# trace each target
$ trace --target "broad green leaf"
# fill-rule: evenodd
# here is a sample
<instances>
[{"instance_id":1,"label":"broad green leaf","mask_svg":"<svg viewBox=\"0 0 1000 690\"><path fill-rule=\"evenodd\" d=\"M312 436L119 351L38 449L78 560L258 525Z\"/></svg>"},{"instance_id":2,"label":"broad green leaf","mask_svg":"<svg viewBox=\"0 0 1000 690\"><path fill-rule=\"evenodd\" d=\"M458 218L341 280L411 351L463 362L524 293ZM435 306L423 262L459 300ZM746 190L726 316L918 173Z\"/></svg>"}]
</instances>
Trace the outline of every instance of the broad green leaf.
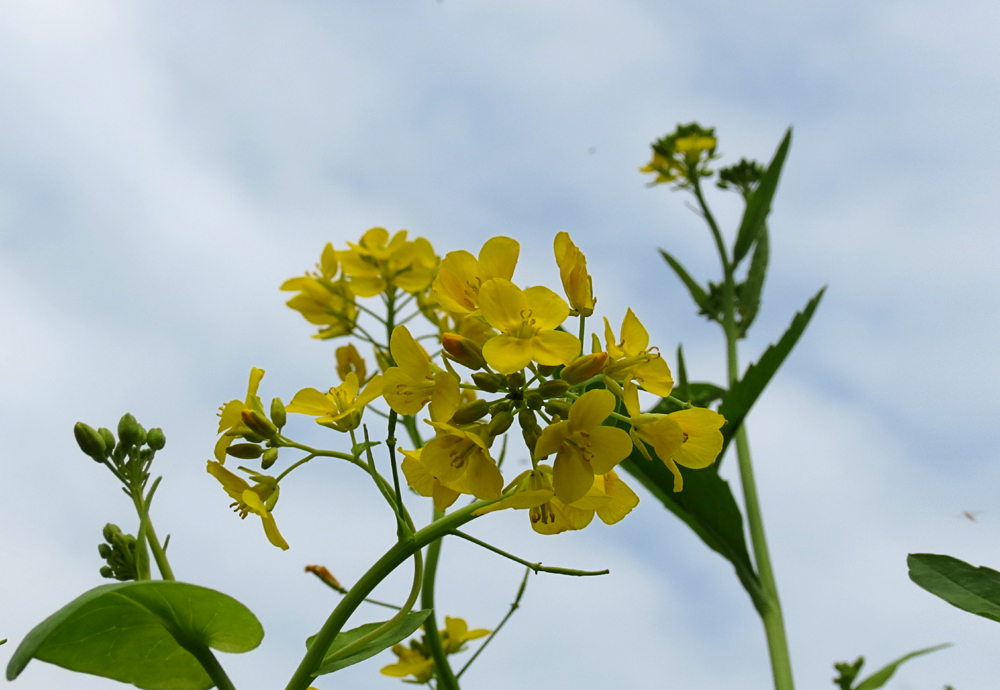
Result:
<instances>
[{"instance_id":1,"label":"broad green leaf","mask_svg":"<svg viewBox=\"0 0 1000 690\"><path fill-rule=\"evenodd\" d=\"M726 449L752 407L771 379L793 348L806 328L825 291L825 286L809 301L803 310L795 315L790 326L777 342L767 348L757 363L750 365L742 377L725 396L718 410L726 419L728 423L722 429L724 444L719 456L720 460L724 456ZM719 461L714 465L718 470Z\"/></svg>"},{"instance_id":2,"label":"broad green leaf","mask_svg":"<svg viewBox=\"0 0 1000 690\"><path fill-rule=\"evenodd\" d=\"M650 447L651 461L645 459L638 450L633 449L632 454L621 463L620 467L637 479L665 506L693 530L708 546L731 562L741 583L749 594L756 609L763 614L766 609L766 601L748 552L743 526L743 518L727 482L711 469L695 470L680 467L684 480L684 489L678 493L673 493L673 476ZM618 422L623 429L626 423Z\"/></svg>"},{"instance_id":3,"label":"broad green leaf","mask_svg":"<svg viewBox=\"0 0 1000 690\"><path fill-rule=\"evenodd\" d=\"M743 338L755 319L760 307L762 290L766 274L769 257L769 233L765 224L755 245L746 279L739 287L738 307L740 313L739 328Z\"/></svg>"},{"instance_id":4,"label":"broad green leaf","mask_svg":"<svg viewBox=\"0 0 1000 690\"><path fill-rule=\"evenodd\" d=\"M149 690L200 690L212 687L214 683L189 649L213 648L223 652L240 653L256 649L263 637L263 629L254 614L232 597L210 589L173 581L139 581L104 585L88 591L52 615L29 632L11 658L7 668L7 680L14 680L33 657L71 670L106 677Z\"/></svg>"},{"instance_id":5,"label":"broad green leaf","mask_svg":"<svg viewBox=\"0 0 1000 690\"><path fill-rule=\"evenodd\" d=\"M709 299L708 295L698 282L694 280L682 265L668 253L664 249L659 249L660 253L666 261L685 285L694 301L700 309L702 313L712 317L709 313Z\"/></svg>"},{"instance_id":6,"label":"broad green leaf","mask_svg":"<svg viewBox=\"0 0 1000 690\"><path fill-rule=\"evenodd\" d=\"M406 639L423 625L424 621L429 617L434 609L427 609L408 613L387 630L372 641L343 658L338 658L338 652L347 646L378 629L384 622L369 623L350 630L339 633L324 656L324 660L316 675L331 673L365 660ZM314 637L310 637L306 642L307 647L311 645Z\"/></svg>"},{"instance_id":7,"label":"broad green leaf","mask_svg":"<svg viewBox=\"0 0 1000 690\"><path fill-rule=\"evenodd\" d=\"M921 587L958 608L1000 623L1000 572L983 566L977 567L950 556L930 554L910 554L907 559L910 579Z\"/></svg>"},{"instance_id":8,"label":"broad green leaf","mask_svg":"<svg viewBox=\"0 0 1000 690\"><path fill-rule=\"evenodd\" d=\"M912 652L897 659L862 681L853 690L876 690L884 686L894 674L900 665L913 658L920 656L951 646L951 644L948 643Z\"/></svg>"},{"instance_id":9,"label":"broad green leaf","mask_svg":"<svg viewBox=\"0 0 1000 690\"><path fill-rule=\"evenodd\" d=\"M788 128L770 163L764 172L759 184L748 200L733 249L733 266L739 265L761 233L771 208L772 202L791 141L792 129Z\"/></svg>"}]
</instances>

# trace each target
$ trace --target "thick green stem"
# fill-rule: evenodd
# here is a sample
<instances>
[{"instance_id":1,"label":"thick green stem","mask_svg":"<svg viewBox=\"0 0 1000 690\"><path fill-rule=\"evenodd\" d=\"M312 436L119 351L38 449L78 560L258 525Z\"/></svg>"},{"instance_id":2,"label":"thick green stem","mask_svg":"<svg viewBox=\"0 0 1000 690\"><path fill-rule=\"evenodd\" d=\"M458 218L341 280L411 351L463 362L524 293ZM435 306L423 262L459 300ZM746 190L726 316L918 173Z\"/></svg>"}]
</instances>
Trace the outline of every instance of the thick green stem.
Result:
<instances>
[{"instance_id":1,"label":"thick green stem","mask_svg":"<svg viewBox=\"0 0 1000 690\"><path fill-rule=\"evenodd\" d=\"M193 644L185 647L199 662L211 678L218 690L235 690L235 687L227 675L225 671L212 652L208 647L200 644Z\"/></svg>"},{"instance_id":2,"label":"thick green stem","mask_svg":"<svg viewBox=\"0 0 1000 690\"><path fill-rule=\"evenodd\" d=\"M351 615L371 592L397 567L413 556L416 551L436 541L453 530L474 519L473 512L486 506L489 502L477 501L434 522L417 532L412 537L399 541L384 554L358 581L344 597L323 625L286 686L286 690L306 690L322 662L326 652Z\"/></svg>"},{"instance_id":3,"label":"thick green stem","mask_svg":"<svg viewBox=\"0 0 1000 690\"><path fill-rule=\"evenodd\" d=\"M438 679L437 690L459 690L459 684L448 661L442 645L436 621L434 594L436 572L442 541L438 539L430 544L428 548L421 601L421 609L433 611L424 623L426 640L435 663L435 671ZM434 513L435 524L445 515L435 508Z\"/></svg>"},{"instance_id":4,"label":"thick green stem","mask_svg":"<svg viewBox=\"0 0 1000 690\"><path fill-rule=\"evenodd\" d=\"M145 537L161 575L162 579L171 581L175 579L165 552L160 543L148 514L148 506L159 480L157 478L148 498L144 499L141 494L132 493L133 501L141 523L145 520Z\"/></svg>"}]
</instances>

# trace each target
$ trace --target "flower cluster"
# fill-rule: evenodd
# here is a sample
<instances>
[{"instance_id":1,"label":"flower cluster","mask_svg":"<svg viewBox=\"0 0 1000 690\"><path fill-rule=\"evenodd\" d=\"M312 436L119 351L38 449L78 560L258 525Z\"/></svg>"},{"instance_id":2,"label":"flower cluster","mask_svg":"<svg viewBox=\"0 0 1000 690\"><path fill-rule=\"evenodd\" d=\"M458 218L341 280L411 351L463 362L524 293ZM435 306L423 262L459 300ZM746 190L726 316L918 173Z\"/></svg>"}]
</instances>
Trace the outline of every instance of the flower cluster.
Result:
<instances>
[{"instance_id":1,"label":"flower cluster","mask_svg":"<svg viewBox=\"0 0 1000 690\"><path fill-rule=\"evenodd\" d=\"M564 294L541 285L521 287L513 281L521 247L516 240L503 236L489 239L476 255L459 249L439 260L428 240L374 227L343 252L326 245L315 272L287 281L281 288L298 292L287 304L320 328L320 339L350 336L372 348L376 364L374 374L353 342L336 349L336 370L341 382L325 390L306 388L295 394L286 408L275 398L269 419L256 392L264 372L254 368L245 400L233 400L221 409L216 459L208 469L224 485L240 515L259 514L271 543L286 548L271 516L280 479L299 462L275 478L249 469L251 484L221 467L226 457L263 458L262 470L274 463L279 448L290 446L309 451L281 435L286 411L314 417L317 424L351 435L351 461L364 465L356 433L368 408L405 425L411 443L399 448L402 474L410 488L445 512L463 493L485 502L476 515L507 509L525 510L536 533L551 534L587 527L595 516L608 525L618 522L638 504L638 497L614 469L628 457L663 462L675 476L675 491L683 490L683 477L678 467L705 468L721 451L723 418L713 410L691 407L667 415L643 413L639 407L639 390L667 398L674 387L670 369L632 309L627 310L617 335L605 317L602 340L592 333L589 352L584 352L586 319L594 314L596 302L585 256L565 232L556 235L553 248ZM711 131L697 131L670 139L670 165L693 164L715 150ZM531 467L505 483L501 469L509 433L516 421ZM380 298L381 309L364 305L362 298ZM422 329L410 322L420 316L429 325Z\"/></svg>"},{"instance_id":2,"label":"flower cluster","mask_svg":"<svg viewBox=\"0 0 1000 690\"><path fill-rule=\"evenodd\" d=\"M410 641L409 646L397 644L392 647L392 651L398 658L397 662L386 666L380 670L383 675L400 678L410 678L406 682L421 684L429 683L434 676L434 660L425 639L419 641L415 639ZM439 631L443 652L448 655L465 651L467 642L487 636L492 631L485 629L469 629L465 619L445 616L445 629Z\"/></svg>"}]
</instances>

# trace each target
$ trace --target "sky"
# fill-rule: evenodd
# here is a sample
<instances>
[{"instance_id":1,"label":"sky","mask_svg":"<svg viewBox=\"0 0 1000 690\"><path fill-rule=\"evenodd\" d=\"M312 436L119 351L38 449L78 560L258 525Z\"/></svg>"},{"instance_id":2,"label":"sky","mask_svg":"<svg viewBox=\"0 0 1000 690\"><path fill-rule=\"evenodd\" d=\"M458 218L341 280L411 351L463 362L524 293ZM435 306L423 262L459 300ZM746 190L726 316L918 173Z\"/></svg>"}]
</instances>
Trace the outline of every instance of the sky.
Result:
<instances>
[{"instance_id":1,"label":"sky","mask_svg":"<svg viewBox=\"0 0 1000 690\"><path fill-rule=\"evenodd\" d=\"M761 315L741 350L742 363L753 361L821 286L829 287L807 333L746 422L799 688L831 687L832 663L866 656L871 670L909 651L948 641L955 646L907 664L886 687L903 690L988 688L998 675L997 624L956 610L909 583L904 559L911 552L948 553L977 565L1000 566L996 419L1000 416L1000 280L997 273L1000 164L998 6L984 2L606 2L415 0L373 3L32 1L8 0L0 5L0 429L0 521L1 661L36 623L101 580L96 545L106 521L134 532L136 520L109 475L75 448L74 422L113 427L124 411L167 433L153 517L180 578L234 595L258 615L268 633L258 651L222 659L238 687L281 687L337 598L302 570L323 563L345 584L355 581L393 541L393 525L367 478L348 466L315 464L285 480L276 518L292 549L279 553L251 521L238 522L204 464L214 444L217 406L242 395L251 366L267 369L261 396L288 399L300 388L334 386L333 343L311 339L312 328L284 305L281 282L312 267L326 241L341 247L374 225L425 236L441 255L504 233L522 243L517 281L559 288L551 238L566 230L587 255L601 315L616 325L631 306L667 354L683 342L692 379L721 381L725 374L721 332L701 318L655 249L666 248L702 280L719 278L710 237L683 198L639 175L651 141L689 120L717 127L724 164L745 156L767 161L788 126L795 136L770 221L772 259ZM771 683L763 630L731 567L642 490L642 503L623 523L550 537L534 535L521 512L480 519L468 531L532 561L612 572L604 578L531 577L520 610L463 679L467 688L766 688ZM453 539L443 544L438 612L492 628L506 612L520 581L521 567ZM114 686L34 661L16 682L21 689ZM393 688L400 682L378 675L386 654L316 682L317 687ZM288 426L306 442L344 444L303 417ZM741 211L732 197L709 195L730 238ZM400 571L377 591L382 598L404 598L409 574ZM727 457L721 473L737 487L736 462ZM378 609L361 608L354 621L377 621ZM414 497L411 512L431 511Z\"/></svg>"}]
</instances>

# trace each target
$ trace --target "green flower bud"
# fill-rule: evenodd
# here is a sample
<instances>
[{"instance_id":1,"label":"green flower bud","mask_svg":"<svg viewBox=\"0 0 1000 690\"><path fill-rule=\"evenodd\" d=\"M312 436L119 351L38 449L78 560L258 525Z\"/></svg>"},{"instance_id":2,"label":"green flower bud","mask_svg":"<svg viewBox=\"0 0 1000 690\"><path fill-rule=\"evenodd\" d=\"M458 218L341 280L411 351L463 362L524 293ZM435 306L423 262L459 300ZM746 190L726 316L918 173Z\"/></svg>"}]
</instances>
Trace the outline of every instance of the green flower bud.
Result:
<instances>
[{"instance_id":1,"label":"green flower bud","mask_svg":"<svg viewBox=\"0 0 1000 690\"><path fill-rule=\"evenodd\" d=\"M100 568L99 572L102 577L110 579L114 579L115 575L111 567L105 565Z\"/></svg>"},{"instance_id":2,"label":"green flower bud","mask_svg":"<svg viewBox=\"0 0 1000 690\"><path fill-rule=\"evenodd\" d=\"M135 445L138 441L140 435L139 431L140 427L135 418L127 412L121 419L118 426L118 436L122 444L126 446Z\"/></svg>"},{"instance_id":3,"label":"green flower bud","mask_svg":"<svg viewBox=\"0 0 1000 690\"><path fill-rule=\"evenodd\" d=\"M160 451L165 445L165 436L160 428L154 428L149 430L146 441L147 445L154 451Z\"/></svg>"},{"instance_id":4,"label":"green flower bud","mask_svg":"<svg viewBox=\"0 0 1000 690\"><path fill-rule=\"evenodd\" d=\"M241 413L244 424L255 434L266 439L271 439L277 436L277 427L269 420L256 410L244 409Z\"/></svg>"},{"instance_id":5,"label":"green flower bud","mask_svg":"<svg viewBox=\"0 0 1000 690\"><path fill-rule=\"evenodd\" d=\"M555 372L562 365L537 365L537 371L541 376L548 377L552 376Z\"/></svg>"},{"instance_id":6,"label":"green flower bud","mask_svg":"<svg viewBox=\"0 0 1000 690\"><path fill-rule=\"evenodd\" d=\"M110 558L114 552L112 548L109 544L105 543L100 543L98 546L99 553L102 559L106 560Z\"/></svg>"},{"instance_id":7,"label":"green flower bud","mask_svg":"<svg viewBox=\"0 0 1000 690\"><path fill-rule=\"evenodd\" d=\"M100 433L82 422L77 422L74 427L74 434L77 442L81 450L86 454L98 462L102 462L105 458L106 450L105 442Z\"/></svg>"},{"instance_id":8,"label":"green flower bud","mask_svg":"<svg viewBox=\"0 0 1000 690\"><path fill-rule=\"evenodd\" d=\"M264 451L259 445L248 443L241 443L231 445L226 449L226 453L231 456L240 459L255 459L261 457Z\"/></svg>"},{"instance_id":9,"label":"green flower bud","mask_svg":"<svg viewBox=\"0 0 1000 690\"><path fill-rule=\"evenodd\" d=\"M527 446L532 456L534 456L536 444L541 435L542 431L538 426L531 428L522 430L522 435Z\"/></svg>"},{"instance_id":10,"label":"green flower bud","mask_svg":"<svg viewBox=\"0 0 1000 690\"><path fill-rule=\"evenodd\" d=\"M482 369L486 364L485 360L482 354L482 347L473 340L454 333L445 333L442 337L442 349L455 361L472 370Z\"/></svg>"},{"instance_id":11,"label":"green flower bud","mask_svg":"<svg viewBox=\"0 0 1000 690\"><path fill-rule=\"evenodd\" d=\"M542 396L536 391L532 391L525 396L525 403L530 409L537 410L541 408L543 401Z\"/></svg>"},{"instance_id":12,"label":"green flower bud","mask_svg":"<svg viewBox=\"0 0 1000 690\"><path fill-rule=\"evenodd\" d=\"M141 424L136 423L136 439L135 443L137 446L145 443L147 439L147 432Z\"/></svg>"},{"instance_id":13,"label":"green flower bud","mask_svg":"<svg viewBox=\"0 0 1000 690\"><path fill-rule=\"evenodd\" d=\"M490 402L482 399L478 399L461 404L457 409L453 416L453 420L459 424L469 424L479 420L487 414L490 409Z\"/></svg>"},{"instance_id":14,"label":"green flower bud","mask_svg":"<svg viewBox=\"0 0 1000 690\"><path fill-rule=\"evenodd\" d=\"M485 373L484 371L472 374L471 378L478 388L483 391L489 393L494 393L505 386L506 379L501 375Z\"/></svg>"},{"instance_id":15,"label":"green flower bud","mask_svg":"<svg viewBox=\"0 0 1000 690\"><path fill-rule=\"evenodd\" d=\"M102 427L97 430L104 442L105 446L105 453L110 454L116 445L116 440L112 432L106 428Z\"/></svg>"},{"instance_id":16,"label":"green flower bud","mask_svg":"<svg viewBox=\"0 0 1000 690\"><path fill-rule=\"evenodd\" d=\"M261 465L263 470L269 469L274 464L278 457L278 448L269 448L263 453Z\"/></svg>"},{"instance_id":17,"label":"green flower bud","mask_svg":"<svg viewBox=\"0 0 1000 690\"><path fill-rule=\"evenodd\" d=\"M285 426L287 419L286 410L280 398L275 397L271 403L270 413L273 424L279 429L283 428Z\"/></svg>"},{"instance_id":18,"label":"green flower bud","mask_svg":"<svg viewBox=\"0 0 1000 690\"><path fill-rule=\"evenodd\" d=\"M507 431L513 423L514 415L509 411L500 411L494 415L488 427L488 432L490 436L497 436Z\"/></svg>"},{"instance_id":19,"label":"green flower bud","mask_svg":"<svg viewBox=\"0 0 1000 690\"><path fill-rule=\"evenodd\" d=\"M520 427L524 430L531 429L538 426L537 418L532 410L523 407L518 414L518 420Z\"/></svg>"},{"instance_id":20,"label":"green flower bud","mask_svg":"<svg viewBox=\"0 0 1000 690\"><path fill-rule=\"evenodd\" d=\"M102 533L104 538L106 542L112 543L115 534L119 534L121 531L119 527L111 523L107 523L103 529Z\"/></svg>"},{"instance_id":21,"label":"green flower bud","mask_svg":"<svg viewBox=\"0 0 1000 690\"><path fill-rule=\"evenodd\" d=\"M545 411L551 416L558 415L563 420L568 419L569 412L571 404L567 401L563 399L554 399L546 402Z\"/></svg>"},{"instance_id":22,"label":"green flower bud","mask_svg":"<svg viewBox=\"0 0 1000 690\"><path fill-rule=\"evenodd\" d=\"M501 412L512 412L514 404L512 400L507 399L503 399L498 401L494 401L491 405L491 414L495 415Z\"/></svg>"},{"instance_id":23,"label":"green flower bud","mask_svg":"<svg viewBox=\"0 0 1000 690\"><path fill-rule=\"evenodd\" d=\"M508 388L512 390L514 389L518 389L524 386L525 382L525 378L522 372L518 371L511 374L507 375L507 380Z\"/></svg>"},{"instance_id":24,"label":"green flower bud","mask_svg":"<svg viewBox=\"0 0 1000 690\"><path fill-rule=\"evenodd\" d=\"M538 394L543 398L549 398L561 396L569 389L570 384L564 380L556 379L542 383L538 388Z\"/></svg>"}]
</instances>

